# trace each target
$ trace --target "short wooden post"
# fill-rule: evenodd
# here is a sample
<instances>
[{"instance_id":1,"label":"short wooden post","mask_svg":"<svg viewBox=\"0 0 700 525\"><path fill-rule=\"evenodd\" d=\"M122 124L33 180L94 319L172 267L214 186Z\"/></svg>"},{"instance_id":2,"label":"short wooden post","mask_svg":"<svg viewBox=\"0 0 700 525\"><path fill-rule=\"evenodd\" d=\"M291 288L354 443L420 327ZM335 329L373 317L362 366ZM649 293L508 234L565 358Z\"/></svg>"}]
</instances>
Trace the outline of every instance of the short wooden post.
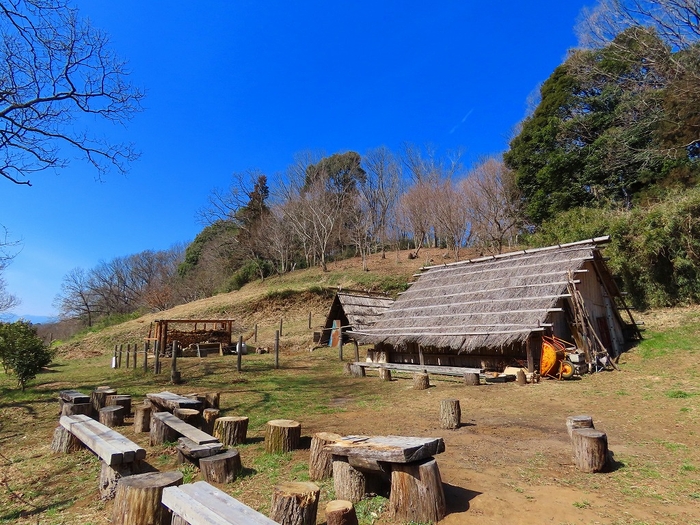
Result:
<instances>
[{"instance_id":1,"label":"short wooden post","mask_svg":"<svg viewBox=\"0 0 700 525\"><path fill-rule=\"evenodd\" d=\"M173 341L172 344L171 370L171 382L174 384L179 384L181 381L181 373L177 369L177 363L178 345L177 341Z\"/></svg>"},{"instance_id":2,"label":"short wooden post","mask_svg":"<svg viewBox=\"0 0 700 525\"><path fill-rule=\"evenodd\" d=\"M135 370L137 367L137 360L138 348L138 344L135 343L134 345L133 352L133 358L132 356L133 362L133 369Z\"/></svg>"},{"instance_id":3,"label":"short wooden post","mask_svg":"<svg viewBox=\"0 0 700 525\"><path fill-rule=\"evenodd\" d=\"M331 477L333 473L333 466L332 455L328 452L324 450L324 447L334 443L342 438L339 434L327 432L321 432L313 434L310 447L309 472L309 478L313 481L326 479Z\"/></svg>"},{"instance_id":4,"label":"short wooden post","mask_svg":"<svg viewBox=\"0 0 700 525\"><path fill-rule=\"evenodd\" d=\"M325 511L327 525L358 525L358 521L354 507L352 502L345 500L334 500L327 503Z\"/></svg>"},{"instance_id":5,"label":"short wooden post","mask_svg":"<svg viewBox=\"0 0 700 525\"><path fill-rule=\"evenodd\" d=\"M124 415L124 406L107 406L99 409L99 422L106 426L110 427L110 428L123 425Z\"/></svg>"},{"instance_id":6,"label":"short wooden post","mask_svg":"<svg viewBox=\"0 0 700 525\"><path fill-rule=\"evenodd\" d=\"M440 412L440 426L444 429L456 429L460 427L461 421L461 409L459 400L455 399L446 399L441 401Z\"/></svg>"},{"instance_id":7,"label":"short wooden post","mask_svg":"<svg viewBox=\"0 0 700 525\"><path fill-rule=\"evenodd\" d=\"M418 372L413 374L413 389L418 390L423 390L428 389L430 385L429 380L429 374L422 372Z\"/></svg>"},{"instance_id":8,"label":"short wooden post","mask_svg":"<svg viewBox=\"0 0 700 525\"><path fill-rule=\"evenodd\" d=\"M170 516L165 508L161 503L163 488L171 486L178 486L182 484L183 474L179 471L166 471L129 476L121 479L117 487L112 516L112 525L158 525L169 523Z\"/></svg>"},{"instance_id":9,"label":"short wooden post","mask_svg":"<svg viewBox=\"0 0 700 525\"><path fill-rule=\"evenodd\" d=\"M115 394L113 395L108 395L106 398L105 406L120 406L124 407L123 413L125 417L131 414L131 395L119 395Z\"/></svg>"},{"instance_id":10,"label":"short wooden post","mask_svg":"<svg viewBox=\"0 0 700 525\"><path fill-rule=\"evenodd\" d=\"M365 377L366 375L365 368L361 366L358 364L351 363L349 367L350 373L353 377Z\"/></svg>"},{"instance_id":11,"label":"short wooden post","mask_svg":"<svg viewBox=\"0 0 700 525\"><path fill-rule=\"evenodd\" d=\"M150 446L161 445L166 442L171 443L177 441L178 434L160 419L156 417L152 417L150 423Z\"/></svg>"},{"instance_id":12,"label":"short wooden post","mask_svg":"<svg viewBox=\"0 0 700 525\"><path fill-rule=\"evenodd\" d=\"M242 358L243 338L241 334L239 337L237 349L237 370L239 373L242 369Z\"/></svg>"},{"instance_id":13,"label":"short wooden post","mask_svg":"<svg viewBox=\"0 0 700 525\"><path fill-rule=\"evenodd\" d=\"M391 381L392 379L391 370L388 368L380 368L379 371L379 377L381 381Z\"/></svg>"},{"instance_id":14,"label":"short wooden post","mask_svg":"<svg viewBox=\"0 0 700 525\"><path fill-rule=\"evenodd\" d=\"M233 446L241 444L245 444L247 437L247 430L249 421L249 417L239 416L227 416L216 419L213 426L213 434L224 446Z\"/></svg>"},{"instance_id":15,"label":"short wooden post","mask_svg":"<svg viewBox=\"0 0 700 525\"><path fill-rule=\"evenodd\" d=\"M159 374L160 372L160 342L161 341L157 340L154 343L154 374Z\"/></svg>"},{"instance_id":16,"label":"short wooden post","mask_svg":"<svg viewBox=\"0 0 700 525\"><path fill-rule=\"evenodd\" d=\"M395 520L419 522L425 523L429 522L436 523L446 516L446 503L440 474L437 463L434 457L416 462L392 464L390 500L389 501L390 508Z\"/></svg>"},{"instance_id":17,"label":"short wooden post","mask_svg":"<svg viewBox=\"0 0 700 525\"><path fill-rule=\"evenodd\" d=\"M569 416L566 421L567 431L569 436L571 438L573 429L580 428L594 428L593 420L591 416L583 415L579 415L575 416Z\"/></svg>"},{"instance_id":18,"label":"short wooden post","mask_svg":"<svg viewBox=\"0 0 700 525\"><path fill-rule=\"evenodd\" d=\"M51 450L56 453L64 453L76 451L83 447L81 441L61 425L60 425L55 429L51 446Z\"/></svg>"},{"instance_id":19,"label":"short wooden post","mask_svg":"<svg viewBox=\"0 0 700 525\"><path fill-rule=\"evenodd\" d=\"M607 460L608 450L607 436L606 433L592 428L574 428L571 435L574 458L574 463L579 470L589 473L600 472L604 469Z\"/></svg>"},{"instance_id":20,"label":"short wooden post","mask_svg":"<svg viewBox=\"0 0 700 525\"><path fill-rule=\"evenodd\" d=\"M310 310L308 317L308 328L309 330L312 329L312 313Z\"/></svg>"},{"instance_id":21,"label":"short wooden post","mask_svg":"<svg viewBox=\"0 0 700 525\"><path fill-rule=\"evenodd\" d=\"M118 345L115 344L114 347L112 361L112 368L116 370L118 363Z\"/></svg>"},{"instance_id":22,"label":"short wooden post","mask_svg":"<svg viewBox=\"0 0 700 525\"><path fill-rule=\"evenodd\" d=\"M364 474L349 464L348 457L333 455L332 460L333 477L335 494L337 498L350 501L356 503L364 498L366 491L366 478Z\"/></svg>"},{"instance_id":23,"label":"short wooden post","mask_svg":"<svg viewBox=\"0 0 700 525\"><path fill-rule=\"evenodd\" d=\"M126 368L128 369L130 366L131 348L131 344L127 344L126 353Z\"/></svg>"},{"instance_id":24,"label":"short wooden post","mask_svg":"<svg viewBox=\"0 0 700 525\"><path fill-rule=\"evenodd\" d=\"M148 342L144 342L144 361L143 366L144 372L148 372Z\"/></svg>"},{"instance_id":25,"label":"short wooden post","mask_svg":"<svg viewBox=\"0 0 700 525\"><path fill-rule=\"evenodd\" d=\"M465 373L464 376L464 381L467 386L479 386L480 384L480 377L478 373Z\"/></svg>"},{"instance_id":26,"label":"short wooden post","mask_svg":"<svg viewBox=\"0 0 700 525\"><path fill-rule=\"evenodd\" d=\"M517 384L521 386L525 386L527 383L525 373L522 369L518 370L516 374L516 378Z\"/></svg>"},{"instance_id":27,"label":"short wooden post","mask_svg":"<svg viewBox=\"0 0 700 525\"><path fill-rule=\"evenodd\" d=\"M239 451L235 449L230 449L219 454L199 459L199 467L203 476L205 481L212 483L232 483L242 468Z\"/></svg>"},{"instance_id":28,"label":"short wooden post","mask_svg":"<svg viewBox=\"0 0 700 525\"><path fill-rule=\"evenodd\" d=\"M202 413L202 430L208 434L213 435L214 424L220 413L220 410L215 408L205 408Z\"/></svg>"},{"instance_id":29,"label":"short wooden post","mask_svg":"<svg viewBox=\"0 0 700 525\"><path fill-rule=\"evenodd\" d=\"M274 347L275 359L274 363L275 369L279 369L279 358L280 336L280 332L276 330Z\"/></svg>"},{"instance_id":30,"label":"short wooden post","mask_svg":"<svg viewBox=\"0 0 700 525\"><path fill-rule=\"evenodd\" d=\"M150 404L143 404L135 407L134 416L134 433L142 433L150 431L150 422L152 407Z\"/></svg>"},{"instance_id":31,"label":"short wooden post","mask_svg":"<svg viewBox=\"0 0 700 525\"><path fill-rule=\"evenodd\" d=\"M97 388L91 393L92 415L94 419L99 419L99 410L106 406L106 397L109 395L113 395L117 394L117 390L112 388L108 386L102 386Z\"/></svg>"},{"instance_id":32,"label":"short wooden post","mask_svg":"<svg viewBox=\"0 0 700 525\"><path fill-rule=\"evenodd\" d=\"M317 517L317 510L320 491L319 487L315 484L311 482L285 482L274 487L271 506L270 517L272 520L283 525L315 525Z\"/></svg>"},{"instance_id":33,"label":"short wooden post","mask_svg":"<svg viewBox=\"0 0 700 525\"><path fill-rule=\"evenodd\" d=\"M284 453L289 452L298 448L301 435L301 425L298 421L283 419L273 420L267 422L265 434L265 451L268 453Z\"/></svg>"},{"instance_id":34,"label":"short wooden post","mask_svg":"<svg viewBox=\"0 0 700 525\"><path fill-rule=\"evenodd\" d=\"M279 331L281 337L283 334L283 318L280 318L279 327Z\"/></svg>"},{"instance_id":35,"label":"short wooden post","mask_svg":"<svg viewBox=\"0 0 700 525\"><path fill-rule=\"evenodd\" d=\"M254 342L257 343L258 339L258 324L256 323L254 327Z\"/></svg>"},{"instance_id":36,"label":"short wooden post","mask_svg":"<svg viewBox=\"0 0 700 525\"><path fill-rule=\"evenodd\" d=\"M185 422L193 426L198 428L201 424L200 420L201 418L199 410L186 408L175 408L173 411L173 415Z\"/></svg>"},{"instance_id":37,"label":"short wooden post","mask_svg":"<svg viewBox=\"0 0 700 525\"><path fill-rule=\"evenodd\" d=\"M122 360L123 345L121 344L120 343L117 359L118 361L117 368L121 368Z\"/></svg>"}]
</instances>

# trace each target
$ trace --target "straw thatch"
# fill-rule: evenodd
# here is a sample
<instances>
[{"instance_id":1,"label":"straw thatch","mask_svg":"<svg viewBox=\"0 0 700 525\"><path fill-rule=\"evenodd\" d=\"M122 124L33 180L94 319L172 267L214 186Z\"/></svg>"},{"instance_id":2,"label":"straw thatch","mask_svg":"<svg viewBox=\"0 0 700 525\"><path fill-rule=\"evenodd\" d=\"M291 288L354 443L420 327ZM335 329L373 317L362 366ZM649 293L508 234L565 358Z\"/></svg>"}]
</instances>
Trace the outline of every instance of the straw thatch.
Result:
<instances>
[{"instance_id":1,"label":"straw thatch","mask_svg":"<svg viewBox=\"0 0 700 525\"><path fill-rule=\"evenodd\" d=\"M405 347L412 343L425 347L447 348L458 353L471 353L478 349L499 348L523 344L533 332L542 331L548 320L548 315L555 311L562 311L556 304L563 298L568 297L567 282L588 261L599 255L597 246L609 239L605 237L560 246L516 252L446 265L426 268L409 289L370 327L362 329L354 328L351 333L361 344L384 343L397 347Z\"/></svg>"}]
</instances>

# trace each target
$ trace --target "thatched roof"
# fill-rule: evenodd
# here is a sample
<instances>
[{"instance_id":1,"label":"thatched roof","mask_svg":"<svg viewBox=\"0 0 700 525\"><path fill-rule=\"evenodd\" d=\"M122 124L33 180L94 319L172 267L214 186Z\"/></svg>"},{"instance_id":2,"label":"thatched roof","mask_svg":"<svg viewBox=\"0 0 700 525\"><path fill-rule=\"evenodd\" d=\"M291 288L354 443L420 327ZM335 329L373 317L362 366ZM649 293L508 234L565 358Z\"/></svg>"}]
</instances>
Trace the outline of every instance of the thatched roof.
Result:
<instances>
[{"instance_id":1,"label":"thatched roof","mask_svg":"<svg viewBox=\"0 0 700 525\"><path fill-rule=\"evenodd\" d=\"M376 321L395 301L391 298L384 296L351 292L338 292L335 297L342 308L348 320L348 324L355 329L359 329L373 325Z\"/></svg>"},{"instance_id":2,"label":"thatched roof","mask_svg":"<svg viewBox=\"0 0 700 525\"><path fill-rule=\"evenodd\" d=\"M608 236L570 244L516 252L427 268L405 293L401 295L373 326L365 329L355 329L350 333L361 343L387 343L399 347L413 342L423 346L450 348L464 353L480 348L505 347L512 344L524 343L533 331L540 330L561 297L567 297L567 283L570 273L580 269L585 262L592 259L598 250L598 245L608 241Z\"/></svg>"}]
</instances>

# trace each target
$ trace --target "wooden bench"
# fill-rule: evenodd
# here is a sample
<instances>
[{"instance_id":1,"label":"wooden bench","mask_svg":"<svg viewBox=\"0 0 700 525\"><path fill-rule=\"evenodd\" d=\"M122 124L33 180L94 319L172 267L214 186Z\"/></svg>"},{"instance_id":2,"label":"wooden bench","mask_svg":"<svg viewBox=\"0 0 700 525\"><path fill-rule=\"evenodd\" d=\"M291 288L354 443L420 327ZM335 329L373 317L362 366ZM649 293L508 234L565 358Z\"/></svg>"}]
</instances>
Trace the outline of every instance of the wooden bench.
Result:
<instances>
[{"instance_id":1,"label":"wooden bench","mask_svg":"<svg viewBox=\"0 0 700 525\"><path fill-rule=\"evenodd\" d=\"M75 390L65 390L59 392L59 399L63 402L67 403L80 404L90 403L90 396Z\"/></svg>"},{"instance_id":2,"label":"wooden bench","mask_svg":"<svg viewBox=\"0 0 700 525\"><path fill-rule=\"evenodd\" d=\"M167 391L162 391L164 392L147 394L147 398L155 405L159 408L171 412L178 408L187 408L201 410L203 404L198 400L172 393Z\"/></svg>"},{"instance_id":3,"label":"wooden bench","mask_svg":"<svg viewBox=\"0 0 700 525\"><path fill-rule=\"evenodd\" d=\"M456 367L436 365L404 364L406 363L385 363L363 362L355 362L351 364L364 368L377 369L386 369L401 372L413 373L418 372L426 372L430 374L462 377L466 374L475 374L484 375L484 369L480 368Z\"/></svg>"},{"instance_id":4,"label":"wooden bench","mask_svg":"<svg viewBox=\"0 0 700 525\"><path fill-rule=\"evenodd\" d=\"M107 465L113 466L145 459L146 455L146 450L114 430L84 415L73 415L71 416L63 416L59 419L61 425L78 439Z\"/></svg>"},{"instance_id":5,"label":"wooden bench","mask_svg":"<svg viewBox=\"0 0 700 525\"><path fill-rule=\"evenodd\" d=\"M160 439L162 436L155 435L155 443L153 443L154 434L163 434L162 438L173 437L171 438L184 437L198 445L202 445L210 443L219 443L219 440L213 436L185 422L168 412L158 412L152 414L151 429L152 444L162 444L165 441L173 441L176 439ZM162 427L167 427L171 432L163 432Z\"/></svg>"},{"instance_id":6,"label":"wooden bench","mask_svg":"<svg viewBox=\"0 0 700 525\"><path fill-rule=\"evenodd\" d=\"M162 504L173 512L172 525L275 525L275 522L206 482L200 481L192 484L185 484L174 487L167 487L163 489Z\"/></svg>"}]
</instances>

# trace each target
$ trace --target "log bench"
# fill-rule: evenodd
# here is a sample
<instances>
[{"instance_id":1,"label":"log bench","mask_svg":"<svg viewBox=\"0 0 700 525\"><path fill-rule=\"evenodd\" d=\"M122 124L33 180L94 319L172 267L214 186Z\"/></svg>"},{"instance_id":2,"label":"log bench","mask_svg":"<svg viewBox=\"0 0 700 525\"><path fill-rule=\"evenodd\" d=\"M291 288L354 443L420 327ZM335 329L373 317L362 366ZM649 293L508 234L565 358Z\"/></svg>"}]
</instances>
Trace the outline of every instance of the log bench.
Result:
<instances>
[{"instance_id":1,"label":"log bench","mask_svg":"<svg viewBox=\"0 0 700 525\"><path fill-rule=\"evenodd\" d=\"M172 393L167 391L165 391L158 393L150 393L145 396L158 408L172 413L176 408L196 409L201 411L202 407L202 403L198 400Z\"/></svg>"},{"instance_id":2,"label":"log bench","mask_svg":"<svg viewBox=\"0 0 700 525\"><path fill-rule=\"evenodd\" d=\"M67 415L82 414L87 415L91 414L90 396L75 390L65 390L59 392L60 415Z\"/></svg>"},{"instance_id":3,"label":"log bench","mask_svg":"<svg viewBox=\"0 0 700 525\"><path fill-rule=\"evenodd\" d=\"M428 438L397 436L346 436L324 448L333 457L333 473L336 497L356 503L368 492L374 492L372 485L377 483L382 477L390 479L389 501L391 510L395 519L406 521L425 522L437 522L446 515L446 503L438 466L433 456L445 450L443 438Z\"/></svg>"},{"instance_id":4,"label":"log bench","mask_svg":"<svg viewBox=\"0 0 700 525\"><path fill-rule=\"evenodd\" d=\"M76 438L101 459L102 463L102 469L100 479L100 492L102 499L113 499L119 478L139 472L140 468L140 461L146 457L146 450L119 433L85 415L73 415L60 417L60 426Z\"/></svg>"},{"instance_id":5,"label":"log bench","mask_svg":"<svg viewBox=\"0 0 700 525\"><path fill-rule=\"evenodd\" d=\"M428 365L397 363L354 362L352 365L365 369L392 370L398 372L414 373L419 372L426 372L435 375L441 375L458 377L462 377L466 374L473 374L484 375L484 369L480 368L456 367L436 365Z\"/></svg>"},{"instance_id":6,"label":"log bench","mask_svg":"<svg viewBox=\"0 0 700 525\"><path fill-rule=\"evenodd\" d=\"M206 482L199 481L192 484L186 484L176 487L167 487L163 489L162 504L173 513L172 525L275 525L275 522Z\"/></svg>"},{"instance_id":7,"label":"log bench","mask_svg":"<svg viewBox=\"0 0 700 525\"><path fill-rule=\"evenodd\" d=\"M220 443L217 438L183 421L169 412L159 412L152 414L151 420L150 437L151 445L163 444L165 441L171 442L180 437L186 438L197 445L203 445L213 443Z\"/></svg>"}]
</instances>

